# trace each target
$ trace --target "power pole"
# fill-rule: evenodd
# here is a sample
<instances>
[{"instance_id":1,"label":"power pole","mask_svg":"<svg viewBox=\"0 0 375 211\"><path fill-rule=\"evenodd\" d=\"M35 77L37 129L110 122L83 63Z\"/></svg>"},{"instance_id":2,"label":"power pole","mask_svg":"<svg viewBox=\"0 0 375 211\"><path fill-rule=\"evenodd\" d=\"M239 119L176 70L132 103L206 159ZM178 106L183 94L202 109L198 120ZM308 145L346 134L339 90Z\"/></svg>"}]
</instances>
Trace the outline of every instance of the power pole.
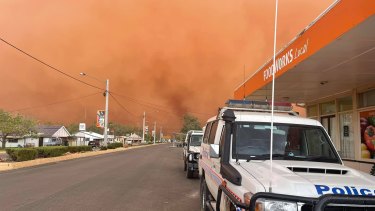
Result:
<instances>
[{"instance_id":1,"label":"power pole","mask_svg":"<svg viewBox=\"0 0 375 211\"><path fill-rule=\"evenodd\" d=\"M153 144L155 144L156 138L156 120L154 123L154 135Z\"/></svg>"},{"instance_id":2,"label":"power pole","mask_svg":"<svg viewBox=\"0 0 375 211\"><path fill-rule=\"evenodd\" d=\"M107 78L106 82L106 86L105 95L106 99L105 110L105 120L104 124L105 122L104 135L104 146L107 146L108 139L107 141L108 135L108 105L109 89L109 81Z\"/></svg>"},{"instance_id":3,"label":"power pole","mask_svg":"<svg viewBox=\"0 0 375 211\"><path fill-rule=\"evenodd\" d=\"M144 110L143 119L143 128L142 132L143 130L142 137L142 143L145 143L145 123L146 113Z\"/></svg>"},{"instance_id":4,"label":"power pole","mask_svg":"<svg viewBox=\"0 0 375 211\"><path fill-rule=\"evenodd\" d=\"M163 137L162 132L162 125L160 128L160 134L159 141L162 142L162 135Z\"/></svg>"}]
</instances>

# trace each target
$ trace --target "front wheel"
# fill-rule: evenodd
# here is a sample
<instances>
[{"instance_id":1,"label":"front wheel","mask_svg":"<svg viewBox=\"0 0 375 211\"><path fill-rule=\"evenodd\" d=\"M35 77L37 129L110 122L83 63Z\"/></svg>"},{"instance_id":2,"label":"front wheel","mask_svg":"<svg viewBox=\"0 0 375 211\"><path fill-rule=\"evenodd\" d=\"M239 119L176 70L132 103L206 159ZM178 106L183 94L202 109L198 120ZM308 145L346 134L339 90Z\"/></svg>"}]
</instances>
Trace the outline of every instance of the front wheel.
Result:
<instances>
[{"instance_id":1,"label":"front wheel","mask_svg":"<svg viewBox=\"0 0 375 211\"><path fill-rule=\"evenodd\" d=\"M189 168L187 168L186 175L187 178L193 178L194 171Z\"/></svg>"},{"instance_id":2,"label":"front wheel","mask_svg":"<svg viewBox=\"0 0 375 211\"><path fill-rule=\"evenodd\" d=\"M207 211L210 209L208 208L206 203L208 202L208 188L204 177L202 176L200 187L200 195L201 209L199 210L203 211Z\"/></svg>"}]
</instances>

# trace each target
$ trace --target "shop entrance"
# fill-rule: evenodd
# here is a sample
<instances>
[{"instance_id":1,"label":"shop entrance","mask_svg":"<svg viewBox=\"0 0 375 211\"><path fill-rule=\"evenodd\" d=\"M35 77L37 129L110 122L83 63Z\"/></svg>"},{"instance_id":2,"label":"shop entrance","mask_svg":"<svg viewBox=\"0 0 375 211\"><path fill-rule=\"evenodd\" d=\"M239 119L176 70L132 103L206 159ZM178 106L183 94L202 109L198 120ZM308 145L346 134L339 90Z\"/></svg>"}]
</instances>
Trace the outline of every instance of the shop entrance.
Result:
<instances>
[{"instance_id":1,"label":"shop entrance","mask_svg":"<svg viewBox=\"0 0 375 211\"><path fill-rule=\"evenodd\" d=\"M336 116L334 115L329 115L331 116L327 116L321 117L321 122L323 126L327 131L329 135L333 141L334 143L336 140L336 134L335 130L336 126Z\"/></svg>"},{"instance_id":2,"label":"shop entrance","mask_svg":"<svg viewBox=\"0 0 375 211\"><path fill-rule=\"evenodd\" d=\"M329 116L321 117L321 122L324 128L326 129L328 133L331 137L331 139L334 132L335 121L336 119L335 115L333 115Z\"/></svg>"}]
</instances>

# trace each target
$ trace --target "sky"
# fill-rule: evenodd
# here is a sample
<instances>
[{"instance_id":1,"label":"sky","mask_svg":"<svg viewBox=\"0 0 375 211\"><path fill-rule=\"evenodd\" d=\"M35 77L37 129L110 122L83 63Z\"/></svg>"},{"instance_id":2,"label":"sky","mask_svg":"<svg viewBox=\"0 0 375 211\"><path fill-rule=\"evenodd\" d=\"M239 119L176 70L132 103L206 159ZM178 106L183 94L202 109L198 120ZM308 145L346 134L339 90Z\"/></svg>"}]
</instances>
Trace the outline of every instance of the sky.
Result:
<instances>
[{"instance_id":1,"label":"sky","mask_svg":"<svg viewBox=\"0 0 375 211\"><path fill-rule=\"evenodd\" d=\"M235 88L250 76L273 55L273 40L275 1L269 0L116 0L109 1L93 0L67 0L63 1L51 0L0 0L0 37L30 55L59 70L52 69L22 53L4 42L0 42L0 109L34 118L41 123L69 124L83 122L90 124L95 122L97 110L104 109L105 101L103 94L105 87L105 80L109 79L109 121L141 127L143 112L146 112L146 124L151 127L156 122L158 130L162 127L165 134L181 131L182 116L187 113L196 116L202 124L217 113L218 107L223 106L227 99L232 98ZM333 3L333 0L280 0L278 14L277 50L283 47ZM81 76L79 72L85 72L87 76Z\"/></svg>"}]
</instances>

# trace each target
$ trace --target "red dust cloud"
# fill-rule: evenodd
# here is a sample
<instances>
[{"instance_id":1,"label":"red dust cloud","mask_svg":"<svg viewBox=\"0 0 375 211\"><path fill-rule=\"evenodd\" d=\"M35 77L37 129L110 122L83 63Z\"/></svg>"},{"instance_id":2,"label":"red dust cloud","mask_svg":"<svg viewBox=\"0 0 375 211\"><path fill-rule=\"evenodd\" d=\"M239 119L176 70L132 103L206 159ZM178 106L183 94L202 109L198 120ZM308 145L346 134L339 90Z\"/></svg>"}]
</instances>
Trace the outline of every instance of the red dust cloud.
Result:
<instances>
[{"instance_id":1,"label":"red dust cloud","mask_svg":"<svg viewBox=\"0 0 375 211\"><path fill-rule=\"evenodd\" d=\"M109 117L110 121L141 127L143 112L146 112L147 124L151 125L155 122L163 127L164 134L180 130L182 114L188 113L197 116L202 123L215 114L217 110L227 99L232 97L234 89L244 80L244 68L246 79L271 57L273 52L274 1L238 0L234 1L212 0L173 1L163 0L102 1L98 0L65 1L21 0L1 0L0 5L0 37L36 57L74 77L101 88L105 89L105 79L109 79L111 96L109 100L110 110ZM91 124L95 121L96 110L103 109L105 100L102 91L85 85L69 78L30 58L0 41L0 67L1 73L0 108L7 111L16 112L32 117L42 122L50 122L66 124L84 122ZM284 46L331 4L334 0L279 0L278 50ZM88 73L86 77L79 76L80 72Z\"/></svg>"}]
</instances>

